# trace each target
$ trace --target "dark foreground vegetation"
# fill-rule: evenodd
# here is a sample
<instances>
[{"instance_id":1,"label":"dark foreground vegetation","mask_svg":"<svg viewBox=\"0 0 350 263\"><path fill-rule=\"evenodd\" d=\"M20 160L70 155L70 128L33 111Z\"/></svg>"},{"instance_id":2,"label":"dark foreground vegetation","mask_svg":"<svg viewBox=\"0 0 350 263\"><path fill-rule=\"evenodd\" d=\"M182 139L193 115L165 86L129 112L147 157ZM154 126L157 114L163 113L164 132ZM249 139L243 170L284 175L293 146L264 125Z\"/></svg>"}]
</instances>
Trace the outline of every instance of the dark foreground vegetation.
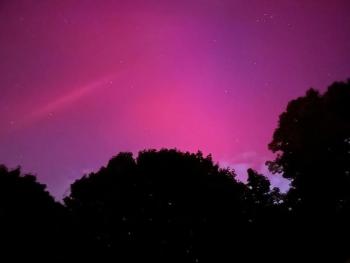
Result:
<instances>
[{"instance_id":1,"label":"dark foreground vegetation","mask_svg":"<svg viewBox=\"0 0 350 263\"><path fill-rule=\"evenodd\" d=\"M271 172L278 173L291 180L291 188L287 194L281 194L278 189L272 189L267 178L253 170L248 170L248 183L244 184L236 180L234 171L219 168L209 156L164 149L159 151L153 150L142 151L136 158L130 153L121 153L111 159L108 164L97 172L86 175L71 185L71 191L62 204L55 201L33 175L21 175L20 169L8 170L5 166L0 167L0 249L2 262L13 262L17 259L51 262L59 260L71 261L114 262L290 262L347 262L350 257L350 83L334 83L323 95L314 90L309 90L306 95L290 102L285 112L281 114L278 126L268 147L278 156L268 163Z\"/></svg>"}]
</instances>

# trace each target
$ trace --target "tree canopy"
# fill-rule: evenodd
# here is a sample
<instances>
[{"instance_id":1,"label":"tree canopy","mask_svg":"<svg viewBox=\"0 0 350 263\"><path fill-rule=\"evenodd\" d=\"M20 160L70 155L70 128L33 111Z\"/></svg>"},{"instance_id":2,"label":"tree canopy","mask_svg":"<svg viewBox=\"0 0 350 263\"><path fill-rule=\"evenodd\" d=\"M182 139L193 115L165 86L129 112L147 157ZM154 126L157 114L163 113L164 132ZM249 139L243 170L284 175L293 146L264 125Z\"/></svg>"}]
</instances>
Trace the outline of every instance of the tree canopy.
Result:
<instances>
[{"instance_id":1,"label":"tree canopy","mask_svg":"<svg viewBox=\"0 0 350 263\"><path fill-rule=\"evenodd\" d=\"M145 258L156 260L194 262L205 256L214 256L204 252L208 242L212 243L211 238L215 238L216 230L225 231L224 227L229 224L242 225L248 222L248 214L243 213L244 201L246 186L235 180L235 175L232 171L221 169L213 163L210 156L204 157L200 152L196 154L184 153L174 150L163 149L159 151L151 150L140 152L135 160L131 153L120 153L96 173L92 173L75 182L71 188L71 194L65 200L66 207L71 210L91 236L96 238L90 246L100 248L103 254L130 261Z\"/></svg>"},{"instance_id":2,"label":"tree canopy","mask_svg":"<svg viewBox=\"0 0 350 263\"><path fill-rule=\"evenodd\" d=\"M290 102L285 112L281 114L278 127L275 131L269 147L273 152L277 153L277 158L269 163L271 171L281 173L285 178L292 179L292 190L289 197L295 196L296 200L304 199L303 204L309 204L320 209L341 209L349 206L350 196L350 83L337 82L330 86L324 95L313 89L308 90L306 95Z\"/></svg>"}]
</instances>

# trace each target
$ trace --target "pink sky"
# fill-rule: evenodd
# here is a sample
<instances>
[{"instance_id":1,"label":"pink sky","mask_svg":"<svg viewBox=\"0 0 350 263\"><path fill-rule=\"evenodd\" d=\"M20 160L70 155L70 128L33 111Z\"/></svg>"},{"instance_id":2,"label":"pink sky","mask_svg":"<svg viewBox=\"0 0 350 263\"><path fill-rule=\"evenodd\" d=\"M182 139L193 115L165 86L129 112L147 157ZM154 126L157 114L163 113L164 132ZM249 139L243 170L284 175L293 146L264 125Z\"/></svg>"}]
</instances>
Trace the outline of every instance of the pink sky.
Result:
<instances>
[{"instance_id":1,"label":"pink sky","mask_svg":"<svg viewBox=\"0 0 350 263\"><path fill-rule=\"evenodd\" d=\"M289 100L302 95L311 86L323 90L335 80L344 80L350 76L350 22L348 1L145 1L5 1L0 3L0 90L0 162L12 167L19 165L26 171L35 173L56 197L61 198L71 182L87 171L96 170L120 151L137 151L147 148L173 147L191 151L202 150L205 154L212 153L214 159L223 165L236 168L238 174L243 178L247 167L267 172L262 164L272 156L267 147L280 114ZM278 185L281 181L273 177L274 184Z\"/></svg>"}]
</instances>

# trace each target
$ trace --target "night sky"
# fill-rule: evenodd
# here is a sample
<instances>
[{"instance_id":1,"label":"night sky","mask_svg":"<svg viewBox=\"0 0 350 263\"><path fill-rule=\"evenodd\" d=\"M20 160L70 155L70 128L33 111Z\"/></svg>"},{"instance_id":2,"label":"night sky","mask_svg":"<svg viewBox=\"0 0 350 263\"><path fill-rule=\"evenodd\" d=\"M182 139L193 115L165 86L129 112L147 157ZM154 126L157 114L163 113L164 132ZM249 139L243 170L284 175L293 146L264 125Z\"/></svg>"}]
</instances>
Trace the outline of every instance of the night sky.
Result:
<instances>
[{"instance_id":1,"label":"night sky","mask_svg":"<svg viewBox=\"0 0 350 263\"><path fill-rule=\"evenodd\" d=\"M350 77L350 1L249 1L219 0L181 1L25 1L1 0L0 8L0 162L10 167L21 165L24 171L35 173L59 200L68 189L70 183L84 174L105 164L112 156L121 151L137 152L146 148L176 147L181 150L196 151L200 149L206 154L212 153L214 160L225 166L234 167L242 179L248 166L266 172L264 162L274 156L266 149L280 115L288 101L302 95L311 87L323 90L332 82ZM273 185L286 185L279 179L272 176Z\"/></svg>"}]
</instances>

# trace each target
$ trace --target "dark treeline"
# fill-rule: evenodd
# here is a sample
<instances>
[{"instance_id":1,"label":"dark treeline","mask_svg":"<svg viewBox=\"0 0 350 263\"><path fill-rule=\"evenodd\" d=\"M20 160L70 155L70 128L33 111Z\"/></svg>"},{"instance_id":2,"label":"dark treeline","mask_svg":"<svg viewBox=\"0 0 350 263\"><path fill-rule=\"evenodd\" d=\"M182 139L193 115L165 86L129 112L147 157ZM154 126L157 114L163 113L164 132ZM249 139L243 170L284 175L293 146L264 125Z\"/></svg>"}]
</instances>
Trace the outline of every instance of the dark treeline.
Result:
<instances>
[{"instance_id":1,"label":"dark treeline","mask_svg":"<svg viewBox=\"0 0 350 263\"><path fill-rule=\"evenodd\" d=\"M42 261L71 260L105 262L257 262L345 262L350 259L350 91L350 82L332 84L324 94L312 89L304 96L290 102L285 112L280 115L279 123L269 147L276 155L276 159L268 162L269 170L291 180L291 187L288 193L282 195L277 188L272 189L268 179L252 169L248 169L248 182L244 184L236 180L234 171L218 167L209 156L204 156L200 153L185 153L174 150L148 150L140 152L135 159L131 153L119 153L97 172L86 175L72 184L70 193L61 204L56 202L33 175L22 175L19 169L11 170L0 166L0 242L1 262L5 258Z\"/></svg>"}]
</instances>

